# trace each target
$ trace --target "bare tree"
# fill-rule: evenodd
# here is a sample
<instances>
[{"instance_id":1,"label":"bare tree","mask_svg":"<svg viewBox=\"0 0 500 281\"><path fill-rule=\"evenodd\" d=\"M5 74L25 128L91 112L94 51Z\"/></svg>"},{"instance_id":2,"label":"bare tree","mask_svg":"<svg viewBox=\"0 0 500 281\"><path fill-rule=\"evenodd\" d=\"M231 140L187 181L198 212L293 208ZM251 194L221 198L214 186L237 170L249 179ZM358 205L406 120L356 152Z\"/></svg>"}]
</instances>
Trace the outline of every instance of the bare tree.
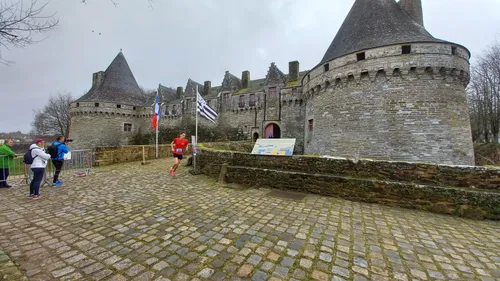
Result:
<instances>
[{"instance_id":1,"label":"bare tree","mask_svg":"<svg viewBox=\"0 0 500 281\"><path fill-rule=\"evenodd\" d=\"M58 24L58 20L54 18L54 14L49 16L44 16L42 13L48 3L48 2L39 6L37 0L30 0L27 6L24 5L26 1L24 0L0 0L0 62L7 63L9 62L2 59L2 49L9 49L9 47L23 47L42 41L33 37L33 33L37 33L42 34L55 28Z\"/></svg>"},{"instance_id":2,"label":"bare tree","mask_svg":"<svg viewBox=\"0 0 500 281\"><path fill-rule=\"evenodd\" d=\"M31 123L34 133L40 135L62 135L68 137L70 125L70 111L69 109L70 105L74 100L69 92L50 97L47 105L41 110L36 110L33 122Z\"/></svg>"},{"instance_id":3,"label":"bare tree","mask_svg":"<svg viewBox=\"0 0 500 281\"><path fill-rule=\"evenodd\" d=\"M496 41L492 46L487 49L477 60L472 68L471 77L471 82L468 91L469 108L471 116L471 125L473 132L473 136L475 141L498 143L500 131L500 44Z\"/></svg>"}]
</instances>

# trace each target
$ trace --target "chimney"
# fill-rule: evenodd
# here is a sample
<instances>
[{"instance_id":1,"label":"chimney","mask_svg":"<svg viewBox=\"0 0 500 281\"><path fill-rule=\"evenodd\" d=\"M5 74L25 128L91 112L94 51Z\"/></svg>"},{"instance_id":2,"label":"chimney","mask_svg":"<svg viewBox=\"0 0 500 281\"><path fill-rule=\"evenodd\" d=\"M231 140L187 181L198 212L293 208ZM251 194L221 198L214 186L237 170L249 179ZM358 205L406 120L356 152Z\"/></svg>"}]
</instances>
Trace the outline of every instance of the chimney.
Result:
<instances>
[{"instance_id":1,"label":"chimney","mask_svg":"<svg viewBox=\"0 0 500 281\"><path fill-rule=\"evenodd\" d=\"M209 95L211 90L211 81L206 81L205 80L204 85L203 91L204 95Z\"/></svg>"},{"instance_id":2,"label":"chimney","mask_svg":"<svg viewBox=\"0 0 500 281\"><path fill-rule=\"evenodd\" d=\"M422 26L424 26L423 15L422 3L421 0L400 0L398 4L400 5L404 12L406 12L411 19Z\"/></svg>"},{"instance_id":3,"label":"chimney","mask_svg":"<svg viewBox=\"0 0 500 281\"><path fill-rule=\"evenodd\" d=\"M245 89L249 87L250 77L250 72L248 71L243 71L242 74L242 89Z\"/></svg>"},{"instance_id":4,"label":"chimney","mask_svg":"<svg viewBox=\"0 0 500 281\"><path fill-rule=\"evenodd\" d=\"M177 87L177 98L181 98L183 93L183 87Z\"/></svg>"},{"instance_id":5,"label":"chimney","mask_svg":"<svg viewBox=\"0 0 500 281\"><path fill-rule=\"evenodd\" d=\"M292 61L290 62L289 63L289 81L297 81L299 77L299 62L297 61Z\"/></svg>"},{"instance_id":6,"label":"chimney","mask_svg":"<svg viewBox=\"0 0 500 281\"><path fill-rule=\"evenodd\" d=\"M92 85L93 85L103 82L104 78L104 72L102 71L100 71L93 74L93 81Z\"/></svg>"}]
</instances>

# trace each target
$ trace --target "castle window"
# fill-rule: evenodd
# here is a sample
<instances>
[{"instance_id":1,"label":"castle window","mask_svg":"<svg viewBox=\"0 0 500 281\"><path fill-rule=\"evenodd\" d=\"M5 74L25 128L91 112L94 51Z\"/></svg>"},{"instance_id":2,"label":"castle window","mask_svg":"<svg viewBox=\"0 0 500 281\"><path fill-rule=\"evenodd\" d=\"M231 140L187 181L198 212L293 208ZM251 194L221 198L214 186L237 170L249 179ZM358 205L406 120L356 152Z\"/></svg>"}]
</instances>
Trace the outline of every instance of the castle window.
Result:
<instances>
[{"instance_id":1,"label":"castle window","mask_svg":"<svg viewBox=\"0 0 500 281\"><path fill-rule=\"evenodd\" d=\"M255 106L256 103L255 98L255 94L250 94L249 106Z\"/></svg>"},{"instance_id":2,"label":"castle window","mask_svg":"<svg viewBox=\"0 0 500 281\"><path fill-rule=\"evenodd\" d=\"M329 64L325 64L324 66L324 70L325 72L329 71Z\"/></svg>"},{"instance_id":3,"label":"castle window","mask_svg":"<svg viewBox=\"0 0 500 281\"><path fill-rule=\"evenodd\" d=\"M309 119L308 122L308 128L309 132L312 132L314 127L314 121L313 119Z\"/></svg>"},{"instance_id":4,"label":"castle window","mask_svg":"<svg viewBox=\"0 0 500 281\"><path fill-rule=\"evenodd\" d=\"M76 103L76 107L79 107L81 105L78 103Z\"/></svg>"},{"instance_id":5,"label":"castle window","mask_svg":"<svg viewBox=\"0 0 500 281\"><path fill-rule=\"evenodd\" d=\"M123 127L124 132L131 132L132 130L132 124L128 123L124 123L124 129Z\"/></svg>"},{"instance_id":6,"label":"castle window","mask_svg":"<svg viewBox=\"0 0 500 281\"><path fill-rule=\"evenodd\" d=\"M307 76L307 80L309 83L310 79L310 74L308 74Z\"/></svg>"},{"instance_id":7,"label":"castle window","mask_svg":"<svg viewBox=\"0 0 500 281\"><path fill-rule=\"evenodd\" d=\"M191 108L191 99L187 99L186 106L186 110L190 110Z\"/></svg>"},{"instance_id":8,"label":"castle window","mask_svg":"<svg viewBox=\"0 0 500 281\"><path fill-rule=\"evenodd\" d=\"M245 106L245 104L244 95L240 95L239 100L239 107L241 108Z\"/></svg>"},{"instance_id":9,"label":"castle window","mask_svg":"<svg viewBox=\"0 0 500 281\"><path fill-rule=\"evenodd\" d=\"M365 52L360 52L362 53L358 53L356 54L357 58L357 61L361 61L366 59Z\"/></svg>"},{"instance_id":10,"label":"castle window","mask_svg":"<svg viewBox=\"0 0 500 281\"><path fill-rule=\"evenodd\" d=\"M452 55L457 55L457 47L456 46L452 46L451 49Z\"/></svg>"},{"instance_id":11,"label":"castle window","mask_svg":"<svg viewBox=\"0 0 500 281\"><path fill-rule=\"evenodd\" d=\"M95 107L99 107L99 103L95 103Z\"/></svg>"},{"instance_id":12,"label":"castle window","mask_svg":"<svg viewBox=\"0 0 500 281\"><path fill-rule=\"evenodd\" d=\"M410 54L411 52L411 45L406 45L402 46L402 54Z\"/></svg>"},{"instance_id":13,"label":"castle window","mask_svg":"<svg viewBox=\"0 0 500 281\"><path fill-rule=\"evenodd\" d=\"M173 115L176 115L177 113L176 105L173 105L172 112Z\"/></svg>"},{"instance_id":14,"label":"castle window","mask_svg":"<svg viewBox=\"0 0 500 281\"><path fill-rule=\"evenodd\" d=\"M225 93L223 99L224 97L224 104L228 104L230 99L230 93Z\"/></svg>"},{"instance_id":15,"label":"castle window","mask_svg":"<svg viewBox=\"0 0 500 281\"><path fill-rule=\"evenodd\" d=\"M133 107L133 110L136 110L136 107Z\"/></svg>"},{"instance_id":16,"label":"castle window","mask_svg":"<svg viewBox=\"0 0 500 281\"><path fill-rule=\"evenodd\" d=\"M117 108L121 108L121 105L119 104L117 104Z\"/></svg>"},{"instance_id":17,"label":"castle window","mask_svg":"<svg viewBox=\"0 0 500 281\"><path fill-rule=\"evenodd\" d=\"M297 95L297 88L293 88L292 91L292 95Z\"/></svg>"},{"instance_id":18,"label":"castle window","mask_svg":"<svg viewBox=\"0 0 500 281\"><path fill-rule=\"evenodd\" d=\"M270 98L275 98L276 96L276 87L271 87L270 89L269 87L269 92Z\"/></svg>"}]
</instances>

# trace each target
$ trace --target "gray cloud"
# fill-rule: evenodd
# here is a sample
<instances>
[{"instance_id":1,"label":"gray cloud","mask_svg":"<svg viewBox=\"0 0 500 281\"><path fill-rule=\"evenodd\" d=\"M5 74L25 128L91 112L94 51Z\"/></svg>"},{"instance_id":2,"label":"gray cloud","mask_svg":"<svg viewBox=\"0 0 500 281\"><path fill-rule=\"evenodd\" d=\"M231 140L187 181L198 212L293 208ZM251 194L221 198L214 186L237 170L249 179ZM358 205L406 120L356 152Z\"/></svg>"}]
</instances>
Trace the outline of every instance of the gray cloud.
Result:
<instances>
[{"instance_id":1,"label":"gray cloud","mask_svg":"<svg viewBox=\"0 0 500 281\"><path fill-rule=\"evenodd\" d=\"M146 88L153 89L160 83L171 87L185 86L187 79L191 78L201 83L206 80L211 80L213 86L222 83L224 71L228 70L240 77L242 70L250 70L252 79L264 77L271 62L275 62L284 72L288 72L288 61L299 60L301 69L308 69L319 63L355 0L261 0L245 1L223 0L155 0L154 9L150 9L146 0L120 1L117 8L105 0L91 1L87 4L81 4L79 0L51 0L46 13L56 11L61 23L58 29L49 33L47 39L37 45L3 52L4 57L16 63L10 66L0 65L0 110L4 118L0 118L0 131L29 131L33 108L42 108L50 94L67 91L78 97L91 87L91 73L106 69L121 47L139 84ZM496 38L500 38L500 20L496 14L500 9L500 0L423 0L425 26L436 37L462 44L470 49L474 57Z\"/></svg>"}]
</instances>

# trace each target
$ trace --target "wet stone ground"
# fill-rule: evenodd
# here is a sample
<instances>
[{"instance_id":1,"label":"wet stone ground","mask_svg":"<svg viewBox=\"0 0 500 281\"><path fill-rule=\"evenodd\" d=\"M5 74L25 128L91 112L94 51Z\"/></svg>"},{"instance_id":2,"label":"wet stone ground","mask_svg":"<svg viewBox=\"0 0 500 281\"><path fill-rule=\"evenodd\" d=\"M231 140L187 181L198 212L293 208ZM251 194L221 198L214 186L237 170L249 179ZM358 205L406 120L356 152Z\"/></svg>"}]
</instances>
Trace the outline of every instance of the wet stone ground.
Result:
<instances>
[{"instance_id":1,"label":"wet stone ground","mask_svg":"<svg viewBox=\"0 0 500 281\"><path fill-rule=\"evenodd\" d=\"M0 280L248 280L500 280L500 223L492 221L476 221L412 210L359 203L327 197L308 195L300 200L270 196L268 189L235 189L220 185L205 176L192 176L183 166L175 179L168 174L169 159L142 166L138 162L96 169L90 176L78 178L68 173L64 174L65 186L58 188L44 187L41 192L48 197L44 200L32 201L27 198L28 186L19 184L8 190L0 189Z\"/></svg>"}]
</instances>

